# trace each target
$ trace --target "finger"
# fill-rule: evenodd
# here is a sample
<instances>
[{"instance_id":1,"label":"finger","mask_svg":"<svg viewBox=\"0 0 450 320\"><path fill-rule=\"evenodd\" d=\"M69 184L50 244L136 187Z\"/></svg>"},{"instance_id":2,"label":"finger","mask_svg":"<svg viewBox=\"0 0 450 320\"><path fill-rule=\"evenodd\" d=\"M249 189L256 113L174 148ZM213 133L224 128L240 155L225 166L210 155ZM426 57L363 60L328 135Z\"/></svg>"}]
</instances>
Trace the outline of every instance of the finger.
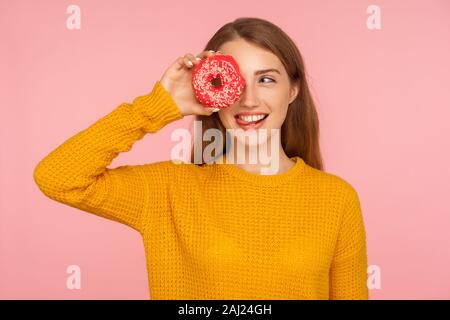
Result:
<instances>
[{"instance_id":1,"label":"finger","mask_svg":"<svg viewBox=\"0 0 450 320\"><path fill-rule=\"evenodd\" d=\"M175 63L177 70L180 70L184 68L185 67L184 58L185 57L180 57L176 59Z\"/></svg>"},{"instance_id":2,"label":"finger","mask_svg":"<svg viewBox=\"0 0 450 320\"><path fill-rule=\"evenodd\" d=\"M223 53L221 51L217 50L218 51L209 50L208 52L208 56L215 55L223 55Z\"/></svg>"},{"instance_id":3,"label":"finger","mask_svg":"<svg viewBox=\"0 0 450 320\"><path fill-rule=\"evenodd\" d=\"M194 66L194 62L190 59L188 54L183 57L183 62L187 68L190 68Z\"/></svg>"},{"instance_id":4,"label":"finger","mask_svg":"<svg viewBox=\"0 0 450 320\"><path fill-rule=\"evenodd\" d=\"M216 52L212 50L207 50L205 51L204 51L200 53L195 57L197 57L201 59L204 59L211 56L215 55Z\"/></svg>"},{"instance_id":5,"label":"finger","mask_svg":"<svg viewBox=\"0 0 450 320\"><path fill-rule=\"evenodd\" d=\"M207 115L210 115L214 113L219 111L221 109L219 108L204 108L207 113Z\"/></svg>"},{"instance_id":6,"label":"finger","mask_svg":"<svg viewBox=\"0 0 450 320\"><path fill-rule=\"evenodd\" d=\"M192 62L194 66L198 64L199 63L201 59L200 59L196 57L192 54L189 53L184 56L187 57L189 60L190 61Z\"/></svg>"}]
</instances>

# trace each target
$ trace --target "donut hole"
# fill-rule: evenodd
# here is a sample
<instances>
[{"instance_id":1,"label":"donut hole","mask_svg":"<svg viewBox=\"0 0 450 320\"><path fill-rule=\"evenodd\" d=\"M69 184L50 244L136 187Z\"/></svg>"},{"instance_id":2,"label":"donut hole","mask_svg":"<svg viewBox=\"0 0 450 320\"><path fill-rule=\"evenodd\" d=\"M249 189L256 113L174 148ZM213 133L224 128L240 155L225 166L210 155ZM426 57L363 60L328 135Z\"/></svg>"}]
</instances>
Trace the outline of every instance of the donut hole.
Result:
<instances>
[{"instance_id":1,"label":"donut hole","mask_svg":"<svg viewBox=\"0 0 450 320\"><path fill-rule=\"evenodd\" d=\"M216 88L220 88L222 85L222 81L220 77L215 77L211 79L211 84Z\"/></svg>"}]
</instances>

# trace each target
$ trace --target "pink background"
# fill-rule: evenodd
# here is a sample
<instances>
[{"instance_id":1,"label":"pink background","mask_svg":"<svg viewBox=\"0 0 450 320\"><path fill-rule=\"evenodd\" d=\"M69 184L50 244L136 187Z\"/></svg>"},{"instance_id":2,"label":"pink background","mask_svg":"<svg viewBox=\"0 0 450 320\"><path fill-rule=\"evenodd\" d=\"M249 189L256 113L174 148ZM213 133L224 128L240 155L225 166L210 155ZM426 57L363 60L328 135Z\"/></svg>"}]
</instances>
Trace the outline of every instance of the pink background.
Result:
<instances>
[{"instance_id":1,"label":"pink background","mask_svg":"<svg viewBox=\"0 0 450 320\"><path fill-rule=\"evenodd\" d=\"M0 96L1 100L0 213L0 299L149 299L143 243L139 234L127 226L54 202L43 195L33 181L33 170L40 160L69 137L84 129L119 105L149 91L174 59L189 52L197 55L220 26L241 16L252 16L268 19L278 25L294 39L304 57L320 117L322 149L326 171L343 177L356 188L360 197L367 233L369 263L381 269L381 289L370 289L370 299L450 299L450 149L448 121L450 117L450 1L440 1L234 1L15 1L0 1ZM131 152L118 155L111 167L123 164L138 164L170 159L170 134L175 127L189 128L192 118L187 117L136 143ZM73 264L81 267L82 287L78 291L66 288L66 267ZM81 30L66 29L67 8L71 3L81 7ZM366 8L373 3L381 8L381 30L368 30Z\"/></svg>"}]
</instances>

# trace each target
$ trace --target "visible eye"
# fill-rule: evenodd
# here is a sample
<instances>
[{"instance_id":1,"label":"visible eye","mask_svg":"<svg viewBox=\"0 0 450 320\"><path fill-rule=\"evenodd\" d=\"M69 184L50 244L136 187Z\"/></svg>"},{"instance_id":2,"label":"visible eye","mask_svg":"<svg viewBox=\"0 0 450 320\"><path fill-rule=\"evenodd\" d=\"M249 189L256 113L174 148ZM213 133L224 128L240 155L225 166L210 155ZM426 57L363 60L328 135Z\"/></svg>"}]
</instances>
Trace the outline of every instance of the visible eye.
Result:
<instances>
[{"instance_id":1,"label":"visible eye","mask_svg":"<svg viewBox=\"0 0 450 320\"><path fill-rule=\"evenodd\" d=\"M268 77L263 77L259 80L266 79L268 79L272 81L270 82L265 82L267 83L276 82L276 81Z\"/></svg>"}]
</instances>

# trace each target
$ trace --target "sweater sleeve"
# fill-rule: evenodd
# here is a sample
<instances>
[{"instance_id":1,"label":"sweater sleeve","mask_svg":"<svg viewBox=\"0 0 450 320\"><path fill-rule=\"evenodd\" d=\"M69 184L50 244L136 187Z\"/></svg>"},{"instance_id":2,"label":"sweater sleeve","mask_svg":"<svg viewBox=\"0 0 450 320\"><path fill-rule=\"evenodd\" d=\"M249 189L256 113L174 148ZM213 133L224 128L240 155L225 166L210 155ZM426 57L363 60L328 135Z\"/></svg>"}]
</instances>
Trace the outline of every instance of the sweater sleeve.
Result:
<instances>
[{"instance_id":1,"label":"sweater sleeve","mask_svg":"<svg viewBox=\"0 0 450 320\"><path fill-rule=\"evenodd\" d=\"M367 270L368 264L367 259L366 236L363 218L357 193L352 187L346 200L346 204L341 219L341 225L334 256L330 269L330 300L369 300L367 282Z\"/></svg>"},{"instance_id":2,"label":"sweater sleeve","mask_svg":"<svg viewBox=\"0 0 450 320\"><path fill-rule=\"evenodd\" d=\"M111 169L107 167L119 153L129 151L134 143L146 134L155 132L170 122L183 118L182 114L171 97L158 80L151 92L135 98L132 103L122 103L111 112L84 130L71 137L41 160L34 170L34 179L40 190L51 199L99 216L125 224L141 232L144 224L143 217L145 206L152 202L156 207L164 200L166 184L168 183L166 162L134 166L126 165ZM149 184L148 179L153 180Z\"/></svg>"}]
</instances>

